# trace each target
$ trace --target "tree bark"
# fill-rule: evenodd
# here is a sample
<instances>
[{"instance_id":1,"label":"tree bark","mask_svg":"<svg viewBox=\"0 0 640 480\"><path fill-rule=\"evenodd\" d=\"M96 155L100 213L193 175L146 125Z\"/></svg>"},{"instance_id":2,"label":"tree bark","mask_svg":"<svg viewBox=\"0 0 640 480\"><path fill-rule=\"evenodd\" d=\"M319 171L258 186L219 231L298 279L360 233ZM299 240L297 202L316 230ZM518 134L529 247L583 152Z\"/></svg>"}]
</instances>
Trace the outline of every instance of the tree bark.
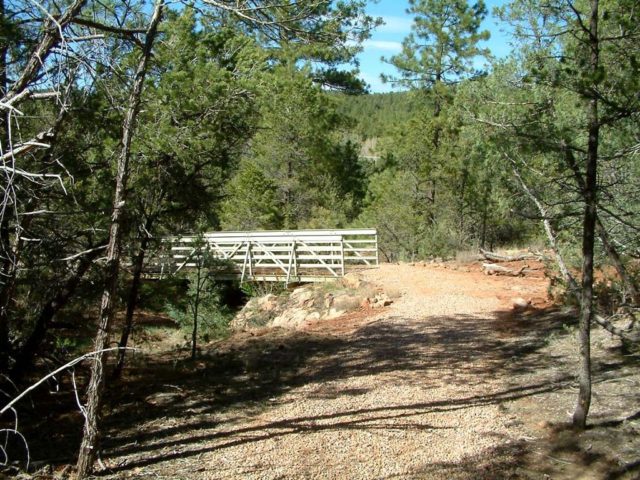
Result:
<instances>
[{"instance_id":1,"label":"tree bark","mask_svg":"<svg viewBox=\"0 0 640 480\"><path fill-rule=\"evenodd\" d=\"M570 273L566 265L562 256L556 239L556 235L550 222L548 213L545 207L527 185L521 175L514 160L510 160L513 166L513 171L521 186L524 191L535 204L543 220L543 226L550 245L563 278L569 287L570 291L575 292L578 288L576 281Z\"/></svg>"},{"instance_id":2,"label":"tree bark","mask_svg":"<svg viewBox=\"0 0 640 480\"><path fill-rule=\"evenodd\" d=\"M47 301L36 319L34 328L16 358L16 362L12 370L12 378L14 381L20 378L31 366L36 353L41 344L44 339L52 320L57 313L64 307L75 292L80 282L93 263L96 257L101 253L102 249L96 249L81 258L75 270L62 284L51 298Z\"/></svg>"},{"instance_id":3,"label":"tree bark","mask_svg":"<svg viewBox=\"0 0 640 480\"><path fill-rule=\"evenodd\" d=\"M144 47L138 65L123 124L122 147L118 160L112 215L107 250L107 275L101 305L97 331L94 344L94 350L103 351L108 344L110 328L113 316L113 298L117 287L120 253L121 230L126 196L129 171L130 149L149 60L164 7L164 0L157 0L146 35ZM91 376L88 388L84 430L77 465L77 479L84 479L91 471L98 446L99 421L104 383L104 363L106 359L106 351L94 356L91 367Z\"/></svg>"},{"instance_id":4,"label":"tree bark","mask_svg":"<svg viewBox=\"0 0 640 480\"><path fill-rule=\"evenodd\" d=\"M595 230L597 215L597 171L599 140L599 129L598 100L594 93L589 101L587 114L588 128L588 141L586 161L585 187L583 193L585 206L583 224L583 233L582 252L583 258L581 296L581 308L579 324L580 365L578 378L579 384L579 392L576 406L573 416L573 426L580 429L585 429L591 401L591 382L590 330L593 313L593 270L595 235ZM592 0L589 29L590 65L590 72L595 78L599 65L598 21L599 7L599 0Z\"/></svg>"},{"instance_id":5,"label":"tree bark","mask_svg":"<svg viewBox=\"0 0 640 480\"><path fill-rule=\"evenodd\" d=\"M119 344L118 359L113 372L113 378L116 379L120 377L124 366L127 343L133 327L133 318L137 304L139 291L146 252L149 242L149 236L145 232L141 238L140 249L134 260L133 271L133 275L127 301L125 321ZM149 227L148 222L146 227Z\"/></svg>"}]
</instances>

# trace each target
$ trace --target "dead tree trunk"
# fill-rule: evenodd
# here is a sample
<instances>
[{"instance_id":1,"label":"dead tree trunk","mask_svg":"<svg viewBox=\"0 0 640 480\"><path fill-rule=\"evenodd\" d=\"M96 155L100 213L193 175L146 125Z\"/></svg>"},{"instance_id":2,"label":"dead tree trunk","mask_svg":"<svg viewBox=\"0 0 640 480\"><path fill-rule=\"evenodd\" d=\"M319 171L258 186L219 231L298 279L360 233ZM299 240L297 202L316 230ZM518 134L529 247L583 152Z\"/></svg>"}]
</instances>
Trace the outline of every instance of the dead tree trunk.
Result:
<instances>
[{"instance_id":1,"label":"dead tree trunk","mask_svg":"<svg viewBox=\"0 0 640 480\"><path fill-rule=\"evenodd\" d=\"M10 339L10 311L17 283L18 267L23 246L23 242L20 235L21 230L29 224L33 217L28 218L22 225L17 220L12 226L7 212L3 210L0 222L0 237L2 264L0 272L0 372L7 372L9 368L9 361L14 355L14 347ZM10 238L15 236L13 243Z\"/></svg>"},{"instance_id":2,"label":"dead tree trunk","mask_svg":"<svg viewBox=\"0 0 640 480\"><path fill-rule=\"evenodd\" d=\"M591 382L590 331L591 321L593 317L593 269L596 221L597 217L597 170L600 126L598 108L598 98L594 95L589 101L587 114L588 128L588 141L586 161L585 187L583 192L585 207L583 223L583 238L582 253L583 257L581 299L581 308L579 326L580 362L579 373L579 391L577 403L573 416L573 425L581 430L585 428L591 401ZM599 0L592 0L589 28L590 66L590 73L595 76L599 67L598 19L599 11Z\"/></svg>"},{"instance_id":3,"label":"dead tree trunk","mask_svg":"<svg viewBox=\"0 0 640 480\"><path fill-rule=\"evenodd\" d=\"M113 372L113 378L116 379L120 377L125 361L126 347L133 328L133 318L137 304L146 252L150 239L147 233L143 231L143 237L141 238L140 249L134 260L132 278L127 300L127 304L125 318L125 322L119 343L118 359ZM148 223L146 227L151 227Z\"/></svg>"},{"instance_id":4,"label":"dead tree trunk","mask_svg":"<svg viewBox=\"0 0 640 480\"><path fill-rule=\"evenodd\" d=\"M518 180L522 188L529 198L533 201L541 215L543 222L543 226L562 276L565 281L568 285L570 290L575 292L578 287L573 277L570 273L566 265L562 256L556 239L556 235L550 222L548 213L545 207L527 185L520 174L515 161L511 159L514 174Z\"/></svg>"},{"instance_id":5,"label":"dead tree trunk","mask_svg":"<svg viewBox=\"0 0 640 480\"><path fill-rule=\"evenodd\" d=\"M55 22L49 19L45 20L44 32L22 69L17 79L10 84L8 73L8 65L9 43L3 40L0 45L0 102L3 110L0 120L0 155L5 155L10 152L9 130L10 110L13 103L19 101L19 97L23 97L27 88L41 70L53 48L60 42L62 32L71 20L79 14L86 0L75 0ZM6 202L0 214L0 254L2 265L0 271L0 372L6 372L8 367L11 348L9 337L9 307L13 294L17 272L16 247L11 241L11 228ZM0 23L4 25L8 23L5 1L0 0Z\"/></svg>"},{"instance_id":6,"label":"dead tree trunk","mask_svg":"<svg viewBox=\"0 0 640 480\"><path fill-rule=\"evenodd\" d=\"M0 45L0 96L4 97L5 93L7 89L8 79L7 69L9 46L8 42L5 39ZM0 0L0 25L7 26L9 25L6 12L5 4L5 0Z\"/></svg>"},{"instance_id":7,"label":"dead tree trunk","mask_svg":"<svg viewBox=\"0 0 640 480\"><path fill-rule=\"evenodd\" d=\"M541 215L549 243L564 280L568 286L568 293L575 298L578 303L581 299L580 288L577 282L566 266L558 245L556 235L549 222L547 210L539 200L527 186L521 177L514 164L514 173L519 180L523 189L536 205ZM627 331L617 327L606 318L594 313L593 320L610 333L626 341L635 343L640 341L640 337L638 333ZM598 224L596 216L596 230Z\"/></svg>"},{"instance_id":8,"label":"dead tree trunk","mask_svg":"<svg viewBox=\"0 0 640 480\"><path fill-rule=\"evenodd\" d=\"M16 362L11 375L14 380L19 379L31 365L37 351L45 337L54 316L64 307L75 292L83 277L103 249L99 248L91 251L81 258L76 268L62 284L57 291L45 304L35 321L35 325L29 337L20 350L16 358Z\"/></svg>"},{"instance_id":9,"label":"dead tree trunk","mask_svg":"<svg viewBox=\"0 0 640 480\"><path fill-rule=\"evenodd\" d=\"M121 226L126 197L126 190L129 172L130 148L140 104L141 96L150 56L164 8L164 0L157 0L146 35L144 46L138 65L123 124L122 148L118 161L111 222L107 252L107 276L101 304L98 328L95 339L94 350L102 351L107 347L110 327L113 314L113 298L117 285L120 255ZM84 479L91 471L98 445L98 427L104 381L104 363L107 354L103 352L94 357L91 367L91 377L87 391L87 400L84 429L77 466L77 479Z\"/></svg>"},{"instance_id":10,"label":"dead tree trunk","mask_svg":"<svg viewBox=\"0 0 640 480\"><path fill-rule=\"evenodd\" d=\"M612 262L617 273L623 283L629 290L635 304L640 304L640 287L632 276L628 272L620 255L615 247L609 239L609 235L600 217L596 215L596 222L595 226L596 232L603 245L605 251L607 255ZM584 193L586 187L584 178L579 169L572 151L566 145L564 148L564 157L566 162L570 168L572 170L580 191Z\"/></svg>"},{"instance_id":11,"label":"dead tree trunk","mask_svg":"<svg viewBox=\"0 0 640 480\"><path fill-rule=\"evenodd\" d=\"M0 239L1 249L0 254L2 258L2 266L0 272L0 373L6 373L9 366L9 360L11 353L11 347L9 333L9 305L12 294L14 275L10 238L8 217L2 216L0 228Z\"/></svg>"},{"instance_id":12,"label":"dead tree trunk","mask_svg":"<svg viewBox=\"0 0 640 480\"><path fill-rule=\"evenodd\" d=\"M8 317L5 313L4 300L0 298L0 374L6 372L9 364L9 349L10 347ZM4 41L0 43L0 97L4 97L7 90L8 80L7 72L8 52L8 42ZM4 213L0 219L0 260L2 264L0 275L4 277L4 273L7 269L6 258L7 253L8 237L5 233L5 228L6 230ZM0 114L0 156L4 153L7 131L6 127L8 120L8 112L1 111ZM5 10L5 0L0 0L0 25L7 25ZM0 297L4 294L5 277L0 279Z\"/></svg>"}]
</instances>

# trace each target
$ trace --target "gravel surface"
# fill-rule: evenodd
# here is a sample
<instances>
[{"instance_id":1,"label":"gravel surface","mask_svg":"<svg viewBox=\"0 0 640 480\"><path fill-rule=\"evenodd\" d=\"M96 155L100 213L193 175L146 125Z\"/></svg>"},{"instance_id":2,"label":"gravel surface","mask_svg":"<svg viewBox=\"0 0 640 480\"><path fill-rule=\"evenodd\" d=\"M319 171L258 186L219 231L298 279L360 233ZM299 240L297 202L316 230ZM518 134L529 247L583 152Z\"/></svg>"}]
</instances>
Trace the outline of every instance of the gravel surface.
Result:
<instances>
[{"instance_id":1,"label":"gravel surface","mask_svg":"<svg viewBox=\"0 0 640 480\"><path fill-rule=\"evenodd\" d=\"M478 271L431 266L386 265L362 275L398 297L389 308L311 326L304 332L275 331L239 335L194 367L195 380L180 376L156 381L168 382L144 399L119 399L123 415L138 412L128 423L116 410L111 418L112 437L105 442L103 477L119 478L251 479L524 478L544 478L539 470L516 466L526 443L532 441L531 422L540 420L534 413L557 388L566 388L567 379L555 370L546 371L541 362L551 354L543 351L536 330L537 316L513 316L512 297L523 297L535 307L544 306L547 284L542 275L531 278L487 277ZM518 411L528 408L532 421L522 422ZM254 353L237 361L236 354L250 347Z\"/></svg>"}]
</instances>

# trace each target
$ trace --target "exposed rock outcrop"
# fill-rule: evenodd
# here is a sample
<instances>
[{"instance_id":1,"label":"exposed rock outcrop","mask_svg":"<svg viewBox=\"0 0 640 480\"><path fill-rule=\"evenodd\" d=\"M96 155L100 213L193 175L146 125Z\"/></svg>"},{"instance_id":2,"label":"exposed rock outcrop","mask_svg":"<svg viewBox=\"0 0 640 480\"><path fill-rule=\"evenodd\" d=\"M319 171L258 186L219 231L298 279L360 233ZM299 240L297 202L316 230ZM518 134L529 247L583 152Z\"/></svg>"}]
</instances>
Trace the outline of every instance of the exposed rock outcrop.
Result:
<instances>
[{"instance_id":1,"label":"exposed rock outcrop","mask_svg":"<svg viewBox=\"0 0 640 480\"><path fill-rule=\"evenodd\" d=\"M303 286L277 296L273 294L251 299L237 315L231 323L232 330L241 330L268 326L288 328L299 328L313 321L333 319L361 309L379 309L390 305L394 302L384 292L363 280L358 274L350 273L340 280L323 284L312 284Z\"/></svg>"}]
</instances>

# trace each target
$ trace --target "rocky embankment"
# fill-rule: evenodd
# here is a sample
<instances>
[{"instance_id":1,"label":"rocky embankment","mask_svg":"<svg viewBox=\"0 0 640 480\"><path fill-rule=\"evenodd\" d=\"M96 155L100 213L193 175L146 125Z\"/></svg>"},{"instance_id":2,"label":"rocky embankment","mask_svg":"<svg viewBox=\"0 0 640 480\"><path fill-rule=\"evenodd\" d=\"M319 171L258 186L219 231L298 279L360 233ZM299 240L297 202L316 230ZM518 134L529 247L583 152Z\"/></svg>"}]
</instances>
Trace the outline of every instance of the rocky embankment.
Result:
<instances>
[{"instance_id":1,"label":"rocky embankment","mask_svg":"<svg viewBox=\"0 0 640 480\"><path fill-rule=\"evenodd\" d=\"M302 328L312 322L320 320L331 320L358 310L378 309L391 305L397 296L392 292L385 292L379 287L363 280L359 274L351 273L339 280L325 283L305 285L278 295L270 294L260 297L252 298L236 316L231 323L232 329L237 331L265 327Z\"/></svg>"}]
</instances>

